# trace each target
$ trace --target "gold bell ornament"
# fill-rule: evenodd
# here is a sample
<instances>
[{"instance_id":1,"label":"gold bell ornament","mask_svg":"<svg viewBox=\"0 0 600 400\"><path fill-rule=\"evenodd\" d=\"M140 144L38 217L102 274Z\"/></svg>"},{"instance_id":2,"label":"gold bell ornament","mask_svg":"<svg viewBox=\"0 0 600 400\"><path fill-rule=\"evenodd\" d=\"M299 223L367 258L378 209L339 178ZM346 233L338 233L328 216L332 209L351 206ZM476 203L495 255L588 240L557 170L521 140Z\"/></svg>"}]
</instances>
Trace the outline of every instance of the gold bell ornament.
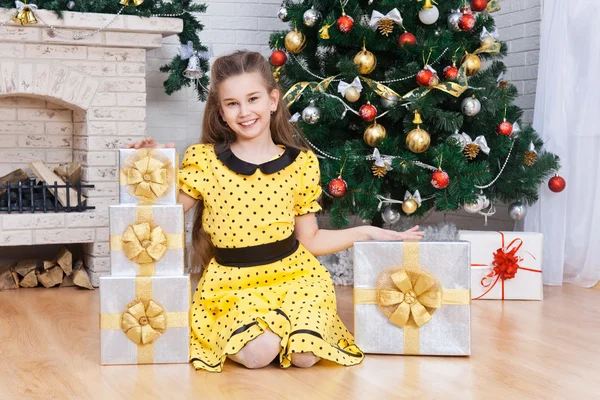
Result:
<instances>
[{"instance_id":1,"label":"gold bell ornament","mask_svg":"<svg viewBox=\"0 0 600 400\"><path fill-rule=\"evenodd\" d=\"M120 0L120 4L126 7L129 6L130 2L130 0ZM145 1L143 0L134 0L132 1L135 7L136 7L140 5Z\"/></svg>"},{"instance_id":2,"label":"gold bell ornament","mask_svg":"<svg viewBox=\"0 0 600 400\"><path fill-rule=\"evenodd\" d=\"M414 118L412 122L418 126L409 133L406 138L406 145L412 152L417 153L422 153L427 150L430 144L430 135L424 130L419 127L423 122L420 114L418 110L415 110L415 114Z\"/></svg>"},{"instance_id":3,"label":"gold bell ornament","mask_svg":"<svg viewBox=\"0 0 600 400\"><path fill-rule=\"evenodd\" d=\"M17 8L17 12L11 21L25 25L36 24L37 20L34 13L37 9L37 5L33 4L29 5L26 2L16 1L14 6Z\"/></svg>"}]
</instances>

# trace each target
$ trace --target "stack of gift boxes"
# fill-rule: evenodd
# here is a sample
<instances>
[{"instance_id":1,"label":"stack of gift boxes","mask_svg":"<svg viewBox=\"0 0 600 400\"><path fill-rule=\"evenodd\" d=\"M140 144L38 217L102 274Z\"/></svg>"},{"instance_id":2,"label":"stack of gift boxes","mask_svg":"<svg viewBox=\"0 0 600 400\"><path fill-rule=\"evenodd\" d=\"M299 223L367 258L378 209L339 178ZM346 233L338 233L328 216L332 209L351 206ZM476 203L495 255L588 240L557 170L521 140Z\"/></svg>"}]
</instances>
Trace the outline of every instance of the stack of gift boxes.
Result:
<instances>
[{"instance_id":1,"label":"stack of gift boxes","mask_svg":"<svg viewBox=\"0 0 600 400\"><path fill-rule=\"evenodd\" d=\"M542 300L543 296L541 271L543 238L540 233L508 232L459 231L458 241L423 242L355 242L354 248L354 330L356 343L365 353L386 354L466 356L471 354L470 300L488 299L511 300Z\"/></svg>"},{"instance_id":2,"label":"stack of gift boxes","mask_svg":"<svg viewBox=\"0 0 600 400\"><path fill-rule=\"evenodd\" d=\"M174 149L124 149L119 151L120 189L120 204L109 207L111 275L100 278L100 300L101 364L128 364L189 363L189 310L191 298L189 275L184 275L184 219L183 206L177 203L177 155Z\"/></svg>"}]
</instances>

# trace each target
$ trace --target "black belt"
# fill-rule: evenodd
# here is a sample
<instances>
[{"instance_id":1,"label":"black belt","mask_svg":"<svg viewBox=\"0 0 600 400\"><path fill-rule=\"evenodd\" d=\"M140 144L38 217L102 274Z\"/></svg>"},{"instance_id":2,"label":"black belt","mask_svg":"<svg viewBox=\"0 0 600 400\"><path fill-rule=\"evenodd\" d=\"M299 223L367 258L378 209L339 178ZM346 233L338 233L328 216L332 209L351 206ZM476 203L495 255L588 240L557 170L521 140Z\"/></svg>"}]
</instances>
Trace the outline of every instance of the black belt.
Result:
<instances>
[{"instance_id":1,"label":"black belt","mask_svg":"<svg viewBox=\"0 0 600 400\"><path fill-rule=\"evenodd\" d=\"M287 238L280 241L259 245L240 248L221 248L217 247L215 253L215 259L220 265L238 267L247 267L267 264L278 261L292 254L297 250L299 243L293 234Z\"/></svg>"}]
</instances>

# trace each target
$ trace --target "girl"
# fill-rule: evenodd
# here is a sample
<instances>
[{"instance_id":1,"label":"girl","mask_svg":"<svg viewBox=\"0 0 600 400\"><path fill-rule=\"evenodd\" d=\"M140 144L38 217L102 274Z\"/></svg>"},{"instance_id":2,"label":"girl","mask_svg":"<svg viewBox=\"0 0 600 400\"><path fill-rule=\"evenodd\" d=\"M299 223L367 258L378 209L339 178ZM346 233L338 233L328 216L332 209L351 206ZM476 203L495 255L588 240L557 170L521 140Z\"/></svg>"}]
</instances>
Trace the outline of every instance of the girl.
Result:
<instances>
[{"instance_id":1,"label":"girl","mask_svg":"<svg viewBox=\"0 0 600 400\"><path fill-rule=\"evenodd\" d=\"M191 311L191 360L195 369L220 372L227 357L249 368L264 368L277 357L281 367L310 367L322 358L347 366L360 363L364 356L336 312L336 299L330 275L314 256L337 252L351 247L356 240L405 240L423 238L423 232L414 227L405 233L364 226L339 231L319 230L314 213L322 210L317 201L321 194L318 160L314 153L299 143L286 106L280 102L280 92L266 60L257 52L238 52L217 59L212 66L211 87L204 113L202 143L187 148L179 175L181 186L179 200L186 212L198 202L193 229L194 265L202 265L203 273L194 295ZM150 137L131 147L162 147Z\"/></svg>"}]
</instances>

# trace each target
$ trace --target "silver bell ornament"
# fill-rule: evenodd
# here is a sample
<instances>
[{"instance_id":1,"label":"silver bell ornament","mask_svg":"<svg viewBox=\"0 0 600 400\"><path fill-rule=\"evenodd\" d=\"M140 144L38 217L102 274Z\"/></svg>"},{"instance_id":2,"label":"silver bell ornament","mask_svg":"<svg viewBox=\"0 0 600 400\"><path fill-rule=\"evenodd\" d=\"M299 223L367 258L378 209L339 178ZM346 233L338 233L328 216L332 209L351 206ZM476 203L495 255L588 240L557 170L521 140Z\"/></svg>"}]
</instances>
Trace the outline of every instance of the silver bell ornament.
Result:
<instances>
[{"instance_id":1,"label":"silver bell ornament","mask_svg":"<svg viewBox=\"0 0 600 400\"><path fill-rule=\"evenodd\" d=\"M280 20L284 22L288 22L289 20L288 11L286 7L284 6L282 6L279 10L277 15Z\"/></svg>"},{"instance_id":2,"label":"silver bell ornament","mask_svg":"<svg viewBox=\"0 0 600 400\"><path fill-rule=\"evenodd\" d=\"M477 98L473 97L467 97L462 101L461 106L461 110L464 115L471 117L477 115L481 110L481 104L479 100Z\"/></svg>"},{"instance_id":3,"label":"silver bell ornament","mask_svg":"<svg viewBox=\"0 0 600 400\"><path fill-rule=\"evenodd\" d=\"M527 209L525 205L521 202L519 201L515 201L509 205L508 212L509 215L512 219L517 220L521 220L527 213Z\"/></svg>"},{"instance_id":4,"label":"silver bell ornament","mask_svg":"<svg viewBox=\"0 0 600 400\"><path fill-rule=\"evenodd\" d=\"M449 15L447 19L448 28L455 32L460 32L461 30L460 25L459 27L459 22L462 17L462 14L457 10L453 10Z\"/></svg>"},{"instance_id":5,"label":"silver bell ornament","mask_svg":"<svg viewBox=\"0 0 600 400\"><path fill-rule=\"evenodd\" d=\"M474 214L477 213L483 209L481 202L478 200L473 203L465 203L463 207L466 212Z\"/></svg>"},{"instance_id":6,"label":"silver bell ornament","mask_svg":"<svg viewBox=\"0 0 600 400\"><path fill-rule=\"evenodd\" d=\"M488 208L489 206L490 208L490 200L484 194L480 194L479 197L478 201L481 201L482 209L483 210Z\"/></svg>"},{"instance_id":7,"label":"silver bell ornament","mask_svg":"<svg viewBox=\"0 0 600 400\"><path fill-rule=\"evenodd\" d=\"M179 51L180 49L180 56L182 60L189 60L186 68L182 73L186 78L193 79L197 79L201 78L204 74L200 67L200 57L198 51L194 50L192 41L188 41L187 45L181 45Z\"/></svg>"},{"instance_id":8,"label":"silver bell ornament","mask_svg":"<svg viewBox=\"0 0 600 400\"><path fill-rule=\"evenodd\" d=\"M305 108L302 112L302 118L305 123L310 124L316 124L320 119L321 115L321 111L315 106L314 105L314 100L311 100L309 106Z\"/></svg>"},{"instance_id":9,"label":"silver bell ornament","mask_svg":"<svg viewBox=\"0 0 600 400\"><path fill-rule=\"evenodd\" d=\"M388 204L384 208L381 213L381 216L384 222L388 224L393 224L397 223L400 219L401 215L398 209L392 205Z\"/></svg>"},{"instance_id":10,"label":"silver bell ornament","mask_svg":"<svg viewBox=\"0 0 600 400\"><path fill-rule=\"evenodd\" d=\"M399 99L396 95L390 94L386 97L381 97L381 102L382 106L386 109L390 109L394 108L397 104Z\"/></svg>"},{"instance_id":11,"label":"silver bell ornament","mask_svg":"<svg viewBox=\"0 0 600 400\"><path fill-rule=\"evenodd\" d=\"M313 8L312 8L308 10L303 14L303 20L304 24L308 27L313 27L319 24L322 18L321 13L317 10Z\"/></svg>"}]
</instances>

